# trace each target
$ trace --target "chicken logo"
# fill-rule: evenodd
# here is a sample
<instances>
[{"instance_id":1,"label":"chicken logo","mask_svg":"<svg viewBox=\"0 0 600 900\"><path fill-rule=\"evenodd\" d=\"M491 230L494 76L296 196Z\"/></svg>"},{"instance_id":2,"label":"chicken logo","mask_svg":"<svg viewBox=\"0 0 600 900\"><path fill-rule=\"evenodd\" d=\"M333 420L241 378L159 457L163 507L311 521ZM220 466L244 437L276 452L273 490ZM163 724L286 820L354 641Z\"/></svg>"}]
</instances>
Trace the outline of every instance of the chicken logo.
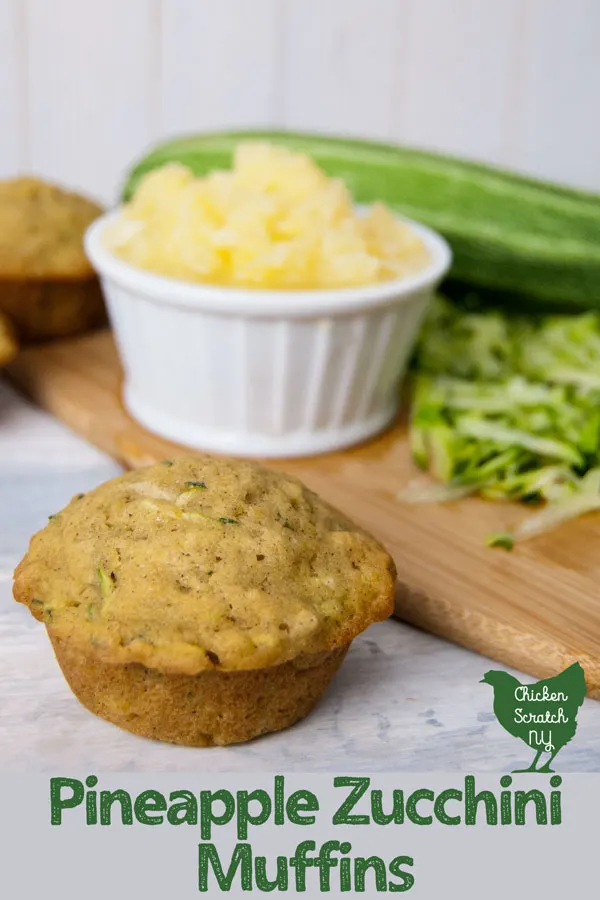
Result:
<instances>
[{"instance_id":1,"label":"chicken logo","mask_svg":"<svg viewBox=\"0 0 600 900\"><path fill-rule=\"evenodd\" d=\"M549 767L557 754L574 737L577 727L577 715L586 694L584 671L577 661L561 673L551 678L532 684L522 684L514 677L505 671L493 670L487 672L481 681L492 686L494 693L494 712L501 726L512 735L521 739L536 753L530 768L513 770L517 772L532 772L549 773L555 771ZM549 754L542 767L536 768L542 754Z\"/></svg>"}]
</instances>

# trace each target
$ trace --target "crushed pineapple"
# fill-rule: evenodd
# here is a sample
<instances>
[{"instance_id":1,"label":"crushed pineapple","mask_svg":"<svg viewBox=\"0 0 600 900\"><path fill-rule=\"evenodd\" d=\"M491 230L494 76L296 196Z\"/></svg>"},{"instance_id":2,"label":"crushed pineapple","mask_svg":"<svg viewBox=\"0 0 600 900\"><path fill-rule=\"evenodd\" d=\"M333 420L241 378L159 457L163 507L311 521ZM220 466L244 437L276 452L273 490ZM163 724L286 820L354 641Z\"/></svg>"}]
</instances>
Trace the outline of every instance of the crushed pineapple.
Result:
<instances>
[{"instance_id":1,"label":"crushed pineapple","mask_svg":"<svg viewBox=\"0 0 600 900\"><path fill-rule=\"evenodd\" d=\"M356 286L409 276L424 268L430 260L425 246L410 227L396 219L384 204L375 204L364 216L355 210L350 193L341 180L329 178L309 157L276 145L248 141L238 145L231 171L215 171L198 179L188 168L174 162L146 174L133 198L105 233L106 245L125 261L156 273L188 281L259 288L315 289Z\"/></svg>"}]
</instances>

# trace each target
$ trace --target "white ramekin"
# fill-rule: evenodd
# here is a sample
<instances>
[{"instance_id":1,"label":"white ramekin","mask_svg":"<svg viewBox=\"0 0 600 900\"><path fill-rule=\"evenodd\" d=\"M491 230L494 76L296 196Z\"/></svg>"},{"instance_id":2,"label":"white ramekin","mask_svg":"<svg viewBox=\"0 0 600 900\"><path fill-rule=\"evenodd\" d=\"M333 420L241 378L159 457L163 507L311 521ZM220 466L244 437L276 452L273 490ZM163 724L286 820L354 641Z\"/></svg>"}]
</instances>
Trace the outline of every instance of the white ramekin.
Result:
<instances>
[{"instance_id":1,"label":"white ramekin","mask_svg":"<svg viewBox=\"0 0 600 900\"><path fill-rule=\"evenodd\" d=\"M95 220L85 236L85 249L101 280L125 374L124 402L133 417L154 433L197 449L243 456L276 457L312 455L345 447L368 438L385 428L397 413L401 380L422 318L433 292L451 264L450 248L439 235L418 223L408 222L428 248L432 262L415 277L357 288L303 291L256 290L194 284L158 276L125 263L104 246L101 234L118 213L118 209Z\"/></svg>"}]
</instances>

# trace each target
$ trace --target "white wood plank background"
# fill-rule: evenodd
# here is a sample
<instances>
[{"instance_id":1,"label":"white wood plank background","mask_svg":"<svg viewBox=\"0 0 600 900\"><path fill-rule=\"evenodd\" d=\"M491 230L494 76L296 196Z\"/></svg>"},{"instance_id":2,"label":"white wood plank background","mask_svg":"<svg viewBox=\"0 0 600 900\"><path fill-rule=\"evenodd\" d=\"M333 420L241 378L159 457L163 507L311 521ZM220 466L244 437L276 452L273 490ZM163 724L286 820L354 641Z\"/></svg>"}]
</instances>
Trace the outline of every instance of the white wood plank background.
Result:
<instances>
[{"instance_id":1,"label":"white wood plank background","mask_svg":"<svg viewBox=\"0 0 600 900\"><path fill-rule=\"evenodd\" d=\"M517 63L516 52L519 45L519 6L527 0L489 0L483 3L479 0L420 0L414 3L409 24L410 48L403 77L404 87L393 134L406 142L500 163L505 159L506 137L510 132L513 103L512 88Z\"/></svg>"},{"instance_id":2,"label":"white wood plank background","mask_svg":"<svg viewBox=\"0 0 600 900\"><path fill-rule=\"evenodd\" d=\"M166 0L162 5L162 12L159 109L159 133L164 134L215 128L272 124L277 101L279 60L278 45L279 8L280 0L220 0L216 2L191 2L187 0Z\"/></svg>"},{"instance_id":3,"label":"white wood plank background","mask_svg":"<svg viewBox=\"0 0 600 900\"><path fill-rule=\"evenodd\" d=\"M26 127L27 122L26 99L25 45L26 41L24 16L18 6L18 0L0 0L0 174L9 173L22 166L26 166L28 153ZM17 48L22 48L21 52L17 52Z\"/></svg>"},{"instance_id":4,"label":"white wood plank background","mask_svg":"<svg viewBox=\"0 0 600 900\"><path fill-rule=\"evenodd\" d=\"M320 0L286 0L286 13L282 25L282 103L279 115L286 127L331 132L352 133L363 136L392 137L396 74L400 71L398 64L407 52L406 35L402 20L410 9L406 0L350 0L327 2Z\"/></svg>"},{"instance_id":5,"label":"white wood plank background","mask_svg":"<svg viewBox=\"0 0 600 900\"><path fill-rule=\"evenodd\" d=\"M600 191L600 119L597 114L600 83L600 0L251 0L0 0L0 178L30 170L84 190L109 202L115 197L124 168L149 144L177 132L235 126L270 125L380 137L505 164L532 173Z\"/></svg>"},{"instance_id":6,"label":"white wood plank background","mask_svg":"<svg viewBox=\"0 0 600 900\"><path fill-rule=\"evenodd\" d=\"M158 54L155 17L160 7L151 0L101 0L94 2L73 0L26 0L26 48L17 49L27 57L27 101L29 152L28 160L33 170L79 188L85 188L102 197L110 196L125 162L147 145L157 129Z\"/></svg>"}]
</instances>

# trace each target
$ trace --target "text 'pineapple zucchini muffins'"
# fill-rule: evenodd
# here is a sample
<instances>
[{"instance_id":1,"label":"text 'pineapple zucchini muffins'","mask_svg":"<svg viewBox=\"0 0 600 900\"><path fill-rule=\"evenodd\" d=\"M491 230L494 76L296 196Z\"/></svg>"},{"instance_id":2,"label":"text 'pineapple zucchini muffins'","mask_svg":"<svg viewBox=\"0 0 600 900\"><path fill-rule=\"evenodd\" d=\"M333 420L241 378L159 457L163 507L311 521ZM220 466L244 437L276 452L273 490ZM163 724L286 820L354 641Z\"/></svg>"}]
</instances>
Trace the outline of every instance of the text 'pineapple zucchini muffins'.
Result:
<instances>
[{"instance_id":1,"label":"text 'pineapple zucchini muffins'","mask_svg":"<svg viewBox=\"0 0 600 900\"><path fill-rule=\"evenodd\" d=\"M252 464L203 456L168 461L123 475L77 497L33 537L28 551L15 573L14 595L46 626L59 663L72 690L89 710L131 732L160 740L198 746L235 743L284 728L308 714L339 667L353 638L374 622L388 617L392 611L395 572L392 560L380 544L295 479Z\"/></svg>"}]
</instances>

